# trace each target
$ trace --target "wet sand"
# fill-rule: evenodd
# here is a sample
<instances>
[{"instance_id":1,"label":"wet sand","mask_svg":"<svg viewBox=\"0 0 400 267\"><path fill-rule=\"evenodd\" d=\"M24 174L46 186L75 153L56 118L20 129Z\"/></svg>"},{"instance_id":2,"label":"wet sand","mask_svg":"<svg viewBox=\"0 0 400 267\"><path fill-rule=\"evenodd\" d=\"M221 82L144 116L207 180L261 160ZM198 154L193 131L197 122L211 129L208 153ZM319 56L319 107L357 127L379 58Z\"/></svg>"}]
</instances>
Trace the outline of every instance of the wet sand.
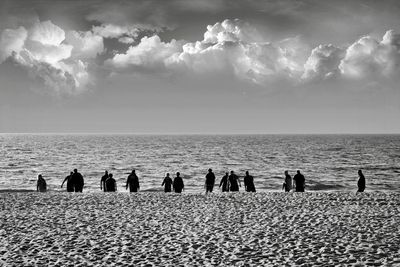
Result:
<instances>
[{"instance_id":1,"label":"wet sand","mask_svg":"<svg viewBox=\"0 0 400 267\"><path fill-rule=\"evenodd\" d=\"M235 193L206 195L202 194L126 193L0 193L0 266L196 266L281 266L285 265L300 266L400 266L400 195L395 193L367 193L356 195L352 193Z\"/></svg>"}]
</instances>

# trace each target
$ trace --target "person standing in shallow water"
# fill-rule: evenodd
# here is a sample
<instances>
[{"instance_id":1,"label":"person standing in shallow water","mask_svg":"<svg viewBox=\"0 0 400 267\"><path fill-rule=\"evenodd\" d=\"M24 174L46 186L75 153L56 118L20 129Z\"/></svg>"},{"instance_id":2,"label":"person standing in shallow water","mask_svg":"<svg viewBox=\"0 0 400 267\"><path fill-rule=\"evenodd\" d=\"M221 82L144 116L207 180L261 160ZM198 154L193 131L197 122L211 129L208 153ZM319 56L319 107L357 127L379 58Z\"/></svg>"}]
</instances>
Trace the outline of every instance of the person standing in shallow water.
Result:
<instances>
[{"instance_id":1,"label":"person standing in shallow water","mask_svg":"<svg viewBox=\"0 0 400 267\"><path fill-rule=\"evenodd\" d=\"M239 177L235 174L234 175L234 171L231 171L231 174L229 176L229 180L230 188L229 190L233 192L235 191L239 191L239 185L241 188L241 185Z\"/></svg>"},{"instance_id":2,"label":"person standing in shallow water","mask_svg":"<svg viewBox=\"0 0 400 267\"><path fill-rule=\"evenodd\" d=\"M295 175L293 179L295 183L295 186L296 192L304 192L305 188L305 178L300 172L300 170L297 170L297 174Z\"/></svg>"},{"instance_id":3,"label":"person standing in shallow water","mask_svg":"<svg viewBox=\"0 0 400 267\"><path fill-rule=\"evenodd\" d=\"M244 182L245 190L248 192L256 192L256 190L254 184L254 180L253 176L249 175L249 173L250 172L246 171L246 174L244 178Z\"/></svg>"},{"instance_id":4,"label":"person standing in shallow water","mask_svg":"<svg viewBox=\"0 0 400 267\"><path fill-rule=\"evenodd\" d=\"M222 178L220 182L219 188L220 186L220 189L222 185L222 192L228 192L229 190L229 181L228 179L229 175L227 171L224 176Z\"/></svg>"},{"instance_id":5,"label":"person standing in shallow water","mask_svg":"<svg viewBox=\"0 0 400 267\"><path fill-rule=\"evenodd\" d=\"M84 180L83 176L79 173L77 169L74 169L74 172L71 177L71 182L73 183L74 187L74 191L77 192L82 192L83 190L84 184Z\"/></svg>"},{"instance_id":6,"label":"person standing in shallow water","mask_svg":"<svg viewBox=\"0 0 400 267\"><path fill-rule=\"evenodd\" d=\"M108 176L108 177L105 182L104 187L105 185L104 191L107 192L116 192L117 190L117 186L116 181L113 177L113 174L110 173Z\"/></svg>"},{"instance_id":7,"label":"person standing in shallow water","mask_svg":"<svg viewBox=\"0 0 400 267\"><path fill-rule=\"evenodd\" d=\"M45 180L42 176L41 174L38 175L37 186L37 191L40 192L46 192L47 190L47 184Z\"/></svg>"},{"instance_id":8,"label":"person standing in shallow water","mask_svg":"<svg viewBox=\"0 0 400 267\"><path fill-rule=\"evenodd\" d=\"M170 174L168 173L167 172L166 176L163 181L161 186L164 186L164 192L171 192L171 187L173 183L172 179L170 178Z\"/></svg>"},{"instance_id":9,"label":"person standing in shallow water","mask_svg":"<svg viewBox=\"0 0 400 267\"><path fill-rule=\"evenodd\" d=\"M74 172L70 172L70 175L66 176L63 182L62 181L61 189L66 181L67 183L67 192L74 192L74 184L72 182L72 178L71 180L73 173Z\"/></svg>"},{"instance_id":10,"label":"person standing in shallow water","mask_svg":"<svg viewBox=\"0 0 400 267\"><path fill-rule=\"evenodd\" d=\"M129 185L130 192L138 192L138 191L140 188L139 179L135 172L135 170L132 170L131 174L128 177L126 183L126 191L128 188Z\"/></svg>"},{"instance_id":11,"label":"person standing in shallow water","mask_svg":"<svg viewBox=\"0 0 400 267\"><path fill-rule=\"evenodd\" d=\"M358 189L357 193L361 192L365 192L364 191L366 187L366 181L364 176L362 172L362 170L358 170L359 179L357 185L358 185Z\"/></svg>"},{"instance_id":12,"label":"person standing in shallow water","mask_svg":"<svg viewBox=\"0 0 400 267\"><path fill-rule=\"evenodd\" d=\"M206 188L206 193L210 192L210 194L213 190L213 189L215 182L215 177L214 172L213 174L211 167L208 171L207 175L206 176L205 186Z\"/></svg>"},{"instance_id":13,"label":"person standing in shallow water","mask_svg":"<svg viewBox=\"0 0 400 267\"><path fill-rule=\"evenodd\" d=\"M292 182L293 184L292 178L289 174L287 170L283 173L285 174L285 178L282 188L283 190L284 188L285 192L290 192L290 191L292 188Z\"/></svg>"},{"instance_id":14,"label":"person standing in shallow water","mask_svg":"<svg viewBox=\"0 0 400 267\"><path fill-rule=\"evenodd\" d=\"M106 191L105 183L106 181L109 177L108 171L106 170L104 175L101 178L100 184L100 188L102 191L103 189L105 193Z\"/></svg>"},{"instance_id":15,"label":"person standing in shallow water","mask_svg":"<svg viewBox=\"0 0 400 267\"><path fill-rule=\"evenodd\" d=\"M180 176L180 174L181 173L177 172L173 182L173 186L175 193L181 193L184 188L184 185L183 180Z\"/></svg>"}]
</instances>

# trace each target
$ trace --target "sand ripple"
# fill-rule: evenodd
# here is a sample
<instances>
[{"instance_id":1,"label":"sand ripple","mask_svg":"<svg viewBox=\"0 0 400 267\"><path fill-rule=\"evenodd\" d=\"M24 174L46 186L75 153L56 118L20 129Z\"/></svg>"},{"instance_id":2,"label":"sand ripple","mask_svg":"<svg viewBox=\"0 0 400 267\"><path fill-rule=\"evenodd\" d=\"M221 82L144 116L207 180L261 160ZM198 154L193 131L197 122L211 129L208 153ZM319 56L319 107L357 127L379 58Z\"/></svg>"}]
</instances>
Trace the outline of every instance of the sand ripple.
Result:
<instances>
[{"instance_id":1,"label":"sand ripple","mask_svg":"<svg viewBox=\"0 0 400 267\"><path fill-rule=\"evenodd\" d=\"M51 193L1 193L0 198L0 265L9 266L202 266L228 265L247 266L275 265L310 266L361 266L400 265L400 195L395 193L383 194L316 193L294 194L276 193L238 194L216 194L212 195L148 193L130 194L125 193L107 194L100 193L86 194Z\"/></svg>"}]
</instances>

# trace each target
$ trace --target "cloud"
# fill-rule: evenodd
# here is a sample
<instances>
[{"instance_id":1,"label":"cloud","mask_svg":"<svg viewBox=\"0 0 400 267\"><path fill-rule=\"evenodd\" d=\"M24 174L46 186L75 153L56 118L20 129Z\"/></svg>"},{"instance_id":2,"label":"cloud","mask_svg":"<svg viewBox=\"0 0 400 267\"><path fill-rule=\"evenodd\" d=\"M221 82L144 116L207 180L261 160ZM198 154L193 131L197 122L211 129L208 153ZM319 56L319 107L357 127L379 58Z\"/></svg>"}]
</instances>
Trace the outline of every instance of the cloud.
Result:
<instances>
[{"instance_id":1,"label":"cloud","mask_svg":"<svg viewBox=\"0 0 400 267\"><path fill-rule=\"evenodd\" d=\"M179 41L173 40L167 43L161 41L159 36L145 37L135 46L131 46L126 52L117 54L107 61L107 65L113 67L115 71L125 71L129 69L144 69L151 72L164 71L176 72L189 71L200 74L220 72L231 73L241 79L248 80L260 84L283 79L288 79L301 76L302 64L296 61L306 59L307 46L297 37L289 38L277 43L261 42L257 30L247 23L237 20L227 20L208 26L202 41L192 42Z\"/></svg>"},{"instance_id":2,"label":"cloud","mask_svg":"<svg viewBox=\"0 0 400 267\"><path fill-rule=\"evenodd\" d=\"M166 62L169 57L178 52L182 49L182 43L175 40L173 40L169 43L165 43L161 41L159 36L155 35L150 37L143 37L138 45L134 46L130 46L126 53L122 54L116 54L112 59L107 61L106 64L118 70L131 69L136 69L138 70L143 68L149 70L153 70L157 69L160 70L166 68Z\"/></svg>"},{"instance_id":3,"label":"cloud","mask_svg":"<svg viewBox=\"0 0 400 267\"><path fill-rule=\"evenodd\" d=\"M92 31L96 34L105 38L115 38L126 37L137 38L138 35L140 31L141 30L137 27L132 25L128 26L123 26L111 24L103 24L99 26L93 26Z\"/></svg>"},{"instance_id":4,"label":"cloud","mask_svg":"<svg viewBox=\"0 0 400 267\"><path fill-rule=\"evenodd\" d=\"M124 36L124 37L119 38L118 41L125 44L131 44L135 42L135 39L131 37Z\"/></svg>"},{"instance_id":5,"label":"cloud","mask_svg":"<svg viewBox=\"0 0 400 267\"><path fill-rule=\"evenodd\" d=\"M163 1L137 1L133 2L127 1L121 1L115 2L107 1L103 1L102 4L91 8L91 11L86 16L86 20L103 24L99 28L94 27L95 31L103 32L112 36L120 30L125 33L131 31L135 32L137 30L159 32L165 29L173 29L175 23L171 22L173 15L170 13L175 13L168 7L171 5ZM106 37L109 38L118 38L116 37Z\"/></svg>"},{"instance_id":6,"label":"cloud","mask_svg":"<svg viewBox=\"0 0 400 267\"><path fill-rule=\"evenodd\" d=\"M67 33L62 29L50 21L42 21L36 20L30 28L21 27L14 29L6 29L1 33L0 46L0 63L9 57L16 64L21 66L26 69L31 77L42 82L47 91L59 95L77 94L86 91L88 86L94 82L88 71L88 60L94 58L104 51L103 38L90 31L86 32L69 31Z\"/></svg>"},{"instance_id":7,"label":"cloud","mask_svg":"<svg viewBox=\"0 0 400 267\"><path fill-rule=\"evenodd\" d=\"M320 45L312 50L311 54L304 65L304 73L301 78L305 80L318 80L337 77L340 75L339 65L341 61L344 56L344 50L330 44L328 45Z\"/></svg>"},{"instance_id":8,"label":"cloud","mask_svg":"<svg viewBox=\"0 0 400 267\"><path fill-rule=\"evenodd\" d=\"M99 54L103 53L104 51L103 37L96 34L90 31L84 32L70 31L67 32L65 41L73 47L72 52L72 57L78 59L82 59L95 58Z\"/></svg>"},{"instance_id":9,"label":"cloud","mask_svg":"<svg viewBox=\"0 0 400 267\"><path fill-rule=\"evenodd\" d=\"M29 31L29 39L33 41L35 41L44 45L55 46L56 46L60 45L63 40L65 39L65 32L61 28L56 25L55 25L50 21L46 21L40 22L38 21L33 25Z\"/></svg>"},{"instance_id":10,"label":"cloud","mask_svg":"<svg viewBox=\"0 0 400 267\"><path fill-rule=\"evenodd\" d=\"M373 78L382 77L391 77L398 76L400 68L400 35L395 33L392 29L386 32L381 41L377 40L370 36L365 36L361 38L346 49L346 53L339 66L339 68L343 76L350 78L357 79Z\"/></svg>"},{"instance_id":11,"label":"cloud","mask_svg":"<svg viewBox=\"0 0 400 267\"><path fill-rule=\"evenodd\" d=\"M391 30L386 32L381 41L369 36L365 36L348 46L338 47L331 44L322 44L312 49L300 35L274 42L267 42L262 39L256 29L249 24L237 19L233 20L228 19L213 25L208 25L203 40L194 42L181 41L162 42L158 35L142 38L138 44L129 48L125 53L119 53L105 63L114 72L138 71L155 74L165 72L176 74L190 73L203 75L212 74L231 74L239 79L263 86L276 86L283 81L294 86L332 79L344 81L349 78L362 82L369 81L371 77L380 78L394 78L398 76L400 67L400 35Z\"/></svg>"},{"instance_id":12,"label":"cloud","mask_svg":"<svg viewBox=\"0 0 400 267\"><path fill-rule=\"evenodd\" d=\"M104 65L111 73L136 73L156 75L170 74L175 76L186 75L230 75L237 79L264 87L279 88L283 81L293 87L302 86L306 83L336 79L343 81L351 80L362 83L382 79L398 80L400 65L400 35L393 30L387 31L381 39L368 35L360 38L350 45L337 46L330 44L321 44L312 49L305 39L300 36L296 36L269 42L253 25L238 19L228 19L207 26L201 40L191 42L182 40L163 41L160 36L171 36L153 31L151 36L145 36L138 40L138 36L144 36L146 25L122 25L107 23L92 27L90 31L66 31L49 21L35 21L31 26L5 29L0 34L0 63L10 57L17 63L27 68L31 76L41 80L47 86L59 94L76 94L83 91L96 82L88 70L103 68L101 59L95 60L101 53L105 58ZM104 39L111 39L119 41L113 43L116 53L104 53L107 49L104 44Z\"/></svg>"},{"instance_id":13,"label":"cloud","mask_svg":"<svg viewBox=\"0 0 400 267\"><path fill-rule=\"evenodd\" d=\"M253 42L260 41L261 37L257 30L249 24L238 19L231 20L227 19L222 22L218 22L213 25L208 25L207 30L204 35L203 43L213 43L232 42L236 42L243 41L248 43Z\"/></svg>"},{"instance_id":14,"label":"cloud","mask_svg":"<svg viewBox=\"0 0 400 267\"><path fill-rule=\"evenodd\" d=\"M19 53L23 48L25 41L27 37L27 31L24 27L20 27L16 29L6 29L1 33L0 38L0 64L6 59L11 56L13 52Z\"/></svg>"}]
</instances>

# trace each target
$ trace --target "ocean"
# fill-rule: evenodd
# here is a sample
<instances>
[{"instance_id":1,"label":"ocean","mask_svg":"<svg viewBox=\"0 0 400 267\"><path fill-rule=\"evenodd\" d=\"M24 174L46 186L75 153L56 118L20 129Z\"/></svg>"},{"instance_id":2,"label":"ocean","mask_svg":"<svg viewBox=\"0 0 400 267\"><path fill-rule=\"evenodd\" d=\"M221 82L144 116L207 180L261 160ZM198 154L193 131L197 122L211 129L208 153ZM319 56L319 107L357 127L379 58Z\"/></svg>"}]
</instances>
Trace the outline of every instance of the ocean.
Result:
<instances>
[{"instance_id":1,"label":"ocean","mask_svg":"<svg viewBox=\"0 0 400 267\"><path fill-rule=\"evenodd\" d=\"M118 186L118 191L125 192L125 183L128 175L134 168L139 177L142 191L162 191L161 183L168 171L173 179L179 170L184 180L186 191L192 193L204 192L205 175L208 169L212 168L216 176L218 184L224 173L233 170L242 179L246 170L254 177L255 185L258 192L281 191L285 169L293 176L297 170L301 170L306 179L306 191L357 191L358 169L362 169L366 179L367 186L366 191L400 191L399 181L400 171L400 135L148 135L108 134L0 134L0 190L36 190L37 174L42 174L47 182L49 191L66 191L60 186L65 177L75 168L84 176L85 182L84 192L93 192L100 191L100 179L106 169L113 174ZM240 191L244 191L243 183Z\"/></svg>"}]
</instances>

